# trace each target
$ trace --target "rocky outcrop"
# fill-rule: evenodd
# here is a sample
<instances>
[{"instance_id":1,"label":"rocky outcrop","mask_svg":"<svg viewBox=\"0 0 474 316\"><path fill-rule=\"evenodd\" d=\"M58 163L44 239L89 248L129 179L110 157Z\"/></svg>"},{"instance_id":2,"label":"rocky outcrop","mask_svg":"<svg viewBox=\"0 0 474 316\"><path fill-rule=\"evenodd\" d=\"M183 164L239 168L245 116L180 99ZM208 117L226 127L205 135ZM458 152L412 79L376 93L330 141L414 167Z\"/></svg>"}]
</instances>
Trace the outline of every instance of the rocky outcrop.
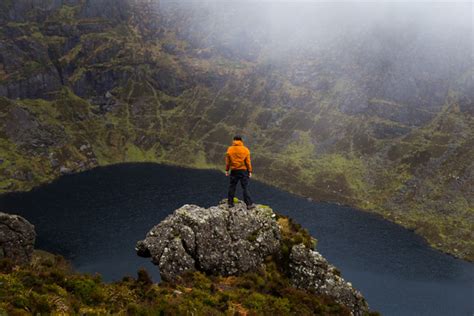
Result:
<instances>
[{"instance_id":1,"label":"rocky outcrop","mask_svg":"<svg viewBox=\"0 0 474 316\"><path fill-rule=\"evenodd\" d=\"M329 296L339 303L348 307L354 315L362 315L368 311L368 305L360 292L356 290L340 276L338 270L327 262L320 254L302 243L293 244L288 255L284 254L283 244L288 245L288 234L280 224L275 213L268 207L260 205L249 211L241 201L232 208L228 208L225 203L207 209L193 205L185 205L150 230L145 239L137 243L136 250L141 257L151 257L153 263L159 267L162 278L168 281L175 281L185 272L196 271L227 276L240 274L264 268L263 264L266 257L271 256L281 263L287 260L289 263L288 267L279 266L285 275L295 287L307 290L319 295Z\"/></svg>"},{"instance_id":2,"label":"rocky outcrop","mask_svg":"<svg viewBox=\"0 0 474 316\"><path fill-rule=\"evenodd\" d=\"M8 258L17 264L25 264L29 263L32 257L36 235L33 225L21 216L8 214L0 212L0 259L4 258Z\"/></svg>"},{"instance_id":3,"label":"rocky outcrop","mask_svg":"<svg viewBox=\"0 0 474 316\"><path fill-rule=\"evenodd\" d=\"M224 204L207 209L193 205L184 205L151 230L143 241L139 241L136 248L138 255L146 257L151 257L154 264L159 265L161 276L164 280L174 280L181 274L187 271L202 271L210 274L229 275L235 275L254 270L260 266L266 256L276 253L279 248L280 235L277 223L273 218L275 214L268 209L260 207L252 210L246 210L242 203L229 210Z\"/></svg>"},{"instance_id":4,"label":"rocky outcrop","mask_svg":"<svg viewBox=\"0 0 474 316\"><path fill-rule=\"evenodd\" d=\"M296 287L314 291L319 294L323 294L333 297L336 301L345 305L354 311L363 311L367 309L367 304L361 293L353 288L351 283L347 282L340 276L338 271L334 266L330 265L324 257L316 251L307 248L301 244L292 247L290 258L290 269L289 273L292 284Z\"/></svg>"}]
</instances>

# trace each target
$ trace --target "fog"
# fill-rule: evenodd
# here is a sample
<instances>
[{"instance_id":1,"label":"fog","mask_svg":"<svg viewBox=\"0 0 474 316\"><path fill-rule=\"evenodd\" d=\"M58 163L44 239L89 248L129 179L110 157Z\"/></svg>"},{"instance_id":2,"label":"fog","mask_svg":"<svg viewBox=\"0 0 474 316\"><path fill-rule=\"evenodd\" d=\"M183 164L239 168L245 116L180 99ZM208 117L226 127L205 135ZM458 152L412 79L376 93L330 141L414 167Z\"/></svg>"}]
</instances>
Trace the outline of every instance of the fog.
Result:
<instances>
[{"instance_id":1,"label":"fog","mask_svg":"<svg viewBox=\"0 0 474 316\"><path fill-rule=\"evenodd\" d=\"M449 89L454 88L472 96L473 84L473 4L469 2L374 2L266 1L161 1L164 23L171 27L175 26L177 35L189 42L193 49L206 49L230 59L251 62L261 65L268 65L286 72L293 82L305 83L312 88L319 88L322 76L332 85L336 79L344 78L359 85L371 97L379 96L408 104L439 107L444 102Z\"/></svg>"},{"instance_id":2,"label":"fog","mask_svg":"<svg viewBox=\"0 0 474 316\"><path fill-rule=\"evenodd\" d=\"M196 37L200 37L203 44L233 45L236 49L245 44L271 48L280 52L290 49L319 49L341 39L363 39L368 36L394 37L390 40L401 38L408 44L415 45L417 40L443 47L449 44L459 44L449 49L457 50L463 48L472 51L473 37L473 2L366 2L270 1L262 1L182 1L178 2L168 1L160 2L163 8L187 13L188 31ZM432 47L433 50L440 47Z\"/></svg>"}]
</instances>

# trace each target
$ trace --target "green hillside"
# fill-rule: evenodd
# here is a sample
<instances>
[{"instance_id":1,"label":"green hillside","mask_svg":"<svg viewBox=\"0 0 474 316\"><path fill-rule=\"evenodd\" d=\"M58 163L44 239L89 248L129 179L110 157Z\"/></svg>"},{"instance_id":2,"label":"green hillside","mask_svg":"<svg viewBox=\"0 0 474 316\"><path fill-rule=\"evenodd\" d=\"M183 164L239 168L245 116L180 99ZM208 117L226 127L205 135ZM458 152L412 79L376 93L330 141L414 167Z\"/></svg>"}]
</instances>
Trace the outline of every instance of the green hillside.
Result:
<instances>
[{"instance_id":1,"label":"green hillside","mask_svg":"<svg viewBox=\"0 0 474 316\"><path fill-rule=\"evenodd\" d=\"M111 10L109 1L39 1L33 7L23 0L0 4L0 129L0 192L27 190L39 184L51 181L62 174L120 162L148 161L201 168L223 168L224 151L234 133L242 133L252 151L256 179L318 201L338 202L379 214L420 234L434 247L468 260L474 260L474 137L472 63L454 69L448 77L441 77L442 69L419 63L421 68L411 79L387 67L375 52L349 43L362 56L356 61L347 61L337 47L307 56L305 51L291 60L273 62L265 44L234 52L231 46L222 45L189 30L200 17L177 7L160 9L145 1L115 1ZM415 89L407 89L406 80L413 80ZM390 89L386 89L380 82L390 82Z\"/></svg>"}]
</instances>

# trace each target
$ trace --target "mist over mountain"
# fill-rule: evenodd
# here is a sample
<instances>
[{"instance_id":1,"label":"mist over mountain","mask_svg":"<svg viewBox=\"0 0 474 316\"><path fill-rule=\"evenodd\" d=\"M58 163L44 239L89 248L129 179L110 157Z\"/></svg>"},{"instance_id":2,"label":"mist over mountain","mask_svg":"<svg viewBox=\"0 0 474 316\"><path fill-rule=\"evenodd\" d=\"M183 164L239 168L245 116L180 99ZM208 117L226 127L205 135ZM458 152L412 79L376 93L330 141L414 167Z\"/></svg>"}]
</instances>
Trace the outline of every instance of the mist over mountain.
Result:
<instances>
[{"instance_id":1,"label":"mist over mountain","mask_svg":"<svg viewBox=\"0 0 474 316\"><path fill-rule=\"evenodd\" d=\"M171 27L179 22L179 26L176 30L178 36L188 42L192 49L208 49L227 58L235 58L257 63L283 72L296 85L302 85L317 91L323 85L334 86L337 81L346 81L352 85L350 99L342 106L345 112L355 113L364 112L371 98L387 99L413 107L439 110L445 101L449 89L460 90L464 93L472 91L473 55L472 3L384 3L269 2L253 1L231 2L186 2L162 1L161 5L165 18L165 24Z\"/></svg>"},{"instance_id":2,"label":"mist over mountain","mask_svg":"<svg viewBox=\"0 0 474 316\"><path fill-rule=\"evenodd\" d=\"M422 235L431 245L460 257L472 260L474 253L474 112L472 3L418 3L226 2L186 2L126 0L81 1L77 0L22 0L1 2L0 9L0 191L26 190L66 173L119 162L149 161L203 168L222 168L224 152L233 134L241 132L252 149L257 179L316 200L342 203L375 212Z\"/></svg>"}]
</instances>

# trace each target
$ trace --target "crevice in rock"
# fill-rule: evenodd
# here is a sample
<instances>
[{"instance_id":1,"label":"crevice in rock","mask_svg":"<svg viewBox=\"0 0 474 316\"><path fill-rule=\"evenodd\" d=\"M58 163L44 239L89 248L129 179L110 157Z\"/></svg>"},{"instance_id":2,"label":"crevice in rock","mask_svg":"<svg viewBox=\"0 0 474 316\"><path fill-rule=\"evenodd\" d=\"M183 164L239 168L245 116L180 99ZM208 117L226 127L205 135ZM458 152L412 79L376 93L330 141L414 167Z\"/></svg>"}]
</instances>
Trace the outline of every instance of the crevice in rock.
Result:
<instances>
[{"instance_id":1,"label":"crevice in rock","mask_svg":"<svg viewBox=\"0 0 474 316\"><path fill-rule=\"evenodd\" d=\"M58 75L62 86L66 85L65 84L65 82L61 66L60 65L58 58L55 54L51 47L48 47L47 52L52 64L55 68L56 71Z\"/></svg>"},{"instance_id":2,"label":"crevice in rock","mask_svg":"<svg viewBox=\"0 0 474 316\"><path fill-rule=\"evenodd\" d=\"M196 270L202 270L201 263L200 265L198 246L196 230L195 229L194 230L192 225L188 225L187 221L183 220L184 224L183 222L184 227L188 227L193 233L194 237L194 256L189 250L186 246L184 241L181 237L180 239L182 244L185 251L190 257L194 259L194 263Z\"/></svg>"}]
</instances>

